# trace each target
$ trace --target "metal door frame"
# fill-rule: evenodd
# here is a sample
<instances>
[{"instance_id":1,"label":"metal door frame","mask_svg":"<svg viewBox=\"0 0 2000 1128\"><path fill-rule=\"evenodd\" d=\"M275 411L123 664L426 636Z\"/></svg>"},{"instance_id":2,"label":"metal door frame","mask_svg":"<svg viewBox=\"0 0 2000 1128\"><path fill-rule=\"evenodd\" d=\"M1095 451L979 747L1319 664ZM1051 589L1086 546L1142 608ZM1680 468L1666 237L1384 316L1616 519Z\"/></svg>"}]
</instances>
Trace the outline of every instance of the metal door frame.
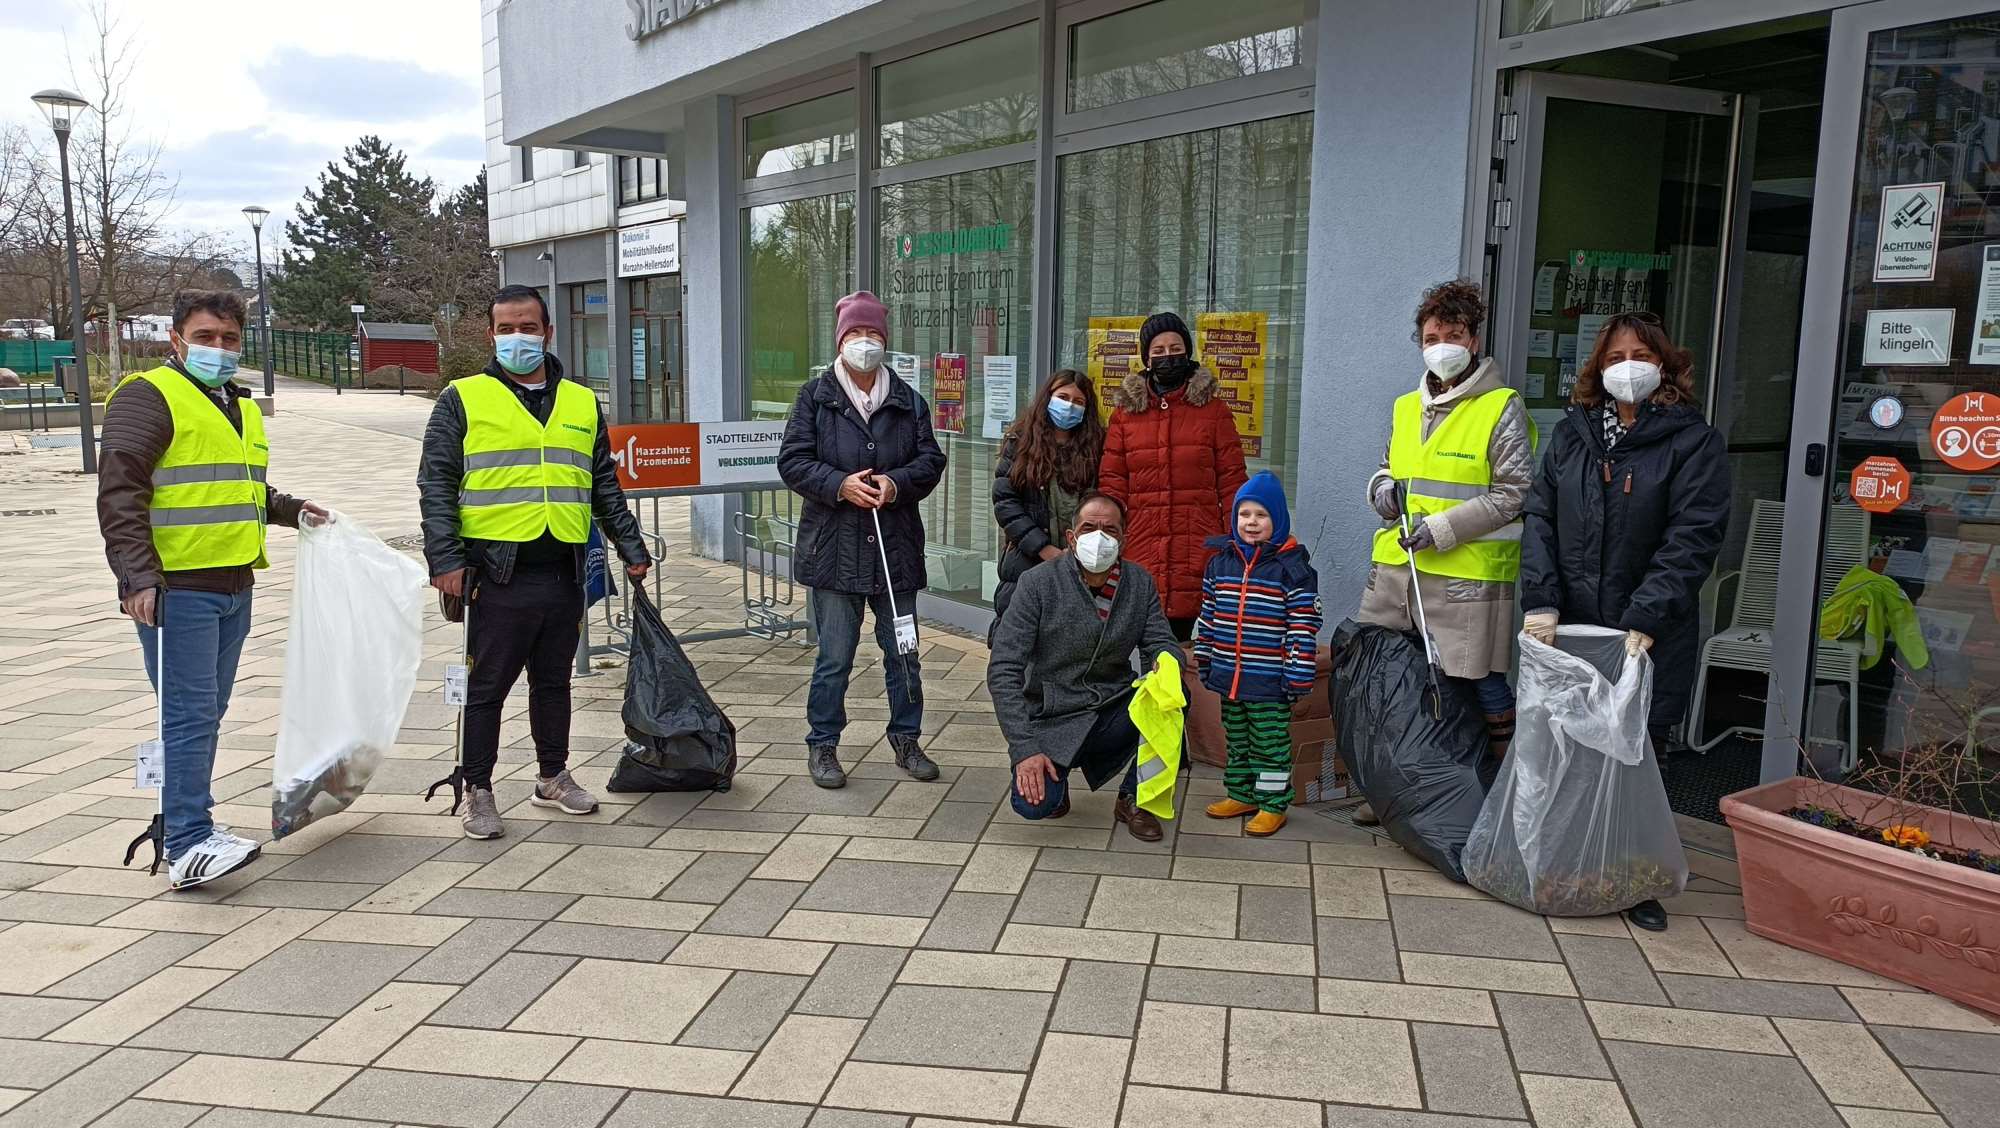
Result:
<instances>
[{"instance_id":1,"label":"metal door frame","mask_svg":"<svg viewBox=\"0 0 2000 1128\"><path fill-rule=\"evenodd\" d=\"M1850 246L1869 38L1879 32L2000 10L2000 0L1879 0L1870 4L1836 9L1832 16L1810 237L1787 477L1784 535L1760 778L1765 783L1796 775L1810 701L1813 632L1820 591L1820 561L1825 518L1828 506L1835 403L1846 328L1846 272ZM1816 447L1822 467L1818 475L1806 472L1809 452Z\"/></svg>"},{"instance_id":2,"label":"metal door frame","mask_svg":"<svg viewBox=\"0 0 2000 1128\"><path fill-rule=\"evenodd\" d=\"M1749 165L1754 149L1755 99L1723 92L1668 85L1536 71L1518 73L1507 114L1518 115L1502 133L1507 169L1508 192L1499 203L1504 215L1496 273L1505 301L1497 302L1489 354L1506 359L1510 383L1517 370L1525 374L1526 350L1533 310L1534 273L1541 264L1534 255L1548 102L1555 99L1715 116L1730 119L1729 169L1718 251L1714 321L1707 370L1711 393L1718 384L1735 338L1747 210ZM1712 405L1717 397L1706 394L1704 400Z\"/></svg>"}]
</instances>

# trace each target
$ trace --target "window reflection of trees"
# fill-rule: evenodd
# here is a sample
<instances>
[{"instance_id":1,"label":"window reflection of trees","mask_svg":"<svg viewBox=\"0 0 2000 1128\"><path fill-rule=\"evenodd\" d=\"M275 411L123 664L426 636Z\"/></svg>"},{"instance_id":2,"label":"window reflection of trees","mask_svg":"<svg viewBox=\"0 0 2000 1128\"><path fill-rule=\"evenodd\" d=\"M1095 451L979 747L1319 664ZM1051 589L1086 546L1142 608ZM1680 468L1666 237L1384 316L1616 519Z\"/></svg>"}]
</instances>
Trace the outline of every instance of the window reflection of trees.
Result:
<instances>
[{"instance_id":1,"label":"window reflection of trees","mask_svg":"<svg viewBox=\"0 0 2000 1128\"><path fill-rule=\"evenodd\" d=\"M749 208L746 271L748 341L753 417L772 418L785 416L799 387L833 357L834 303L855 287L853 194L838 193Z\"/></svg>"},{"instance_id":2,"label":"window reflection of trees","mask_svg":"<svg viewBox=\"0 0 2000 1128\"><path fill-rule=\"evenodd\" d=\"M1304 0L1241 0L1220 12L1207 0L1165 0L1077 25L1072 31L1069 106L1074 113L1137 99L1255 75L1301 64Z\"/></svg>"}]
</instances>

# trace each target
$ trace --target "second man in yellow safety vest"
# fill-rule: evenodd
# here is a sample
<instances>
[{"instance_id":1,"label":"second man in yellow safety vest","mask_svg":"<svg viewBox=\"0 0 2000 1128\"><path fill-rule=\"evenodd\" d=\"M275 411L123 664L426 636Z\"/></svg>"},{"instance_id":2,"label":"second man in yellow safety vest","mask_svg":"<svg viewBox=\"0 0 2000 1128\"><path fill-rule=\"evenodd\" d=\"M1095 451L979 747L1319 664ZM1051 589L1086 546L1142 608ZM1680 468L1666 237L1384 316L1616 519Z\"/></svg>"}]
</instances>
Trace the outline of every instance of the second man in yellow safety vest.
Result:
<instances>
[{"instance_id":1,"label":"second man in yellow safety vest","mask_svg":"<svg viewBox=\"0 0 2000 1128\"><path fill-rule=\"evenodd\" d=\"M596 811L598 801L573 779L567 767L571 712L570 679L585 606L583 555L593 521L602 529L635 581L644 577L652 561L636 520L626 507L599 402L587 385L566 378L559 360L547 350L551 333L546 303L532 287L508 286L489 305L494 358L484 373L453 381L439 397L426 430L419 480L425 551L435 588L465 602L470 660L461 736L467 807L462 824L468 838L493 839L505 832L493 788L502 705L525 668L529 684L529 722L539 769L529 802L579 816Z\"/></svg>"},{"instance_id":2,"label":"second man in yellow safety vest","mask_svg":"<svg viewBox=\"0 0 2000 1128\"><path fill-rule=\"evenodd\" d=\"M1409 555L1414 552L1426 623L1437 644L1444 674L1467 684L1484 715L1493 754L1503 754L1513 734L1515 701L1507 679L1514 651L1516 587L1519 574L1521 517L1534 471L1534 428L1521 397L1507 385L1495 359L1479 356L1486 305L1476 284L1458 279L1429 289L1416 312L1414 338L1422 350L1424 372L1418 388L1397 399L1386 458L1368 485L1368 500L1387 525L1375 537L1371 572L1358 615L1360 621L1406 631L1414 626ZM1404 537L1401 520L1407 502L1412 533ZM1373 812L1363 805L1356 821L1373 822Z\"/></svg>"}]
</instances>

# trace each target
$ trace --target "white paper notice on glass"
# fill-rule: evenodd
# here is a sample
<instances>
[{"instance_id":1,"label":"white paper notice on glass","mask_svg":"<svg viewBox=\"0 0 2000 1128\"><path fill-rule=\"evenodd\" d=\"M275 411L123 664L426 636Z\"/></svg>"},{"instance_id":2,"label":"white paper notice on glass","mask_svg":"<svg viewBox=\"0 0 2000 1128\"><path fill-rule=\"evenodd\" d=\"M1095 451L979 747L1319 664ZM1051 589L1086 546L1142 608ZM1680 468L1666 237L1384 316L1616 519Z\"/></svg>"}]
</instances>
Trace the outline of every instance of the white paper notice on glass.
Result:
<instances>
[{"instance_id":1,"label":"white paper notice on glass","mask_svg":"<svg viewBox=\"0 0 2000 1128\"><path fill-rule=\"evenodd\" d=\"M1538 313L1548 313L1554 309L1555 288L1561 264L1551 262L1543 264L1536 272L1533 296L1533 312Z\"/></svg>"},{"instance_id":2,"label":"white paper notice on glass","mask_svg":"<svg viewBox=\"0 0 2000 1128\"><path fill-rule=\"evenodd\" d=\"M1941 366L1948 365L1956 310L1947 309L1896 309L1867 311L1864 330L1863 364L1873 366Z\"/></svg>"},{"instance_id":3,"label":"white paper notice on glass","mask_svg":"<svg viewBox=\"0 0 2000 1128\"><path fill-rule=\"evenodd\" d=\"M1529 336L1528 358L1549 358L1555 356L1556 334L1554 330L1542 329L1530 329Z\"/></svg>"},{"instance_id":4,"label":"white paper notice on glass","mask_svg":"<svg viewBox=\"0 0 2000 1128\"><path fill-rule=\"evenodd\" d=\"M1973 329L1969 345L1968 363L1980 365L2000 365L2000 243L1983 245L1981 281L1973 316Z\"/></svg>"},{"instance_id":5,"label":"white paper notice on glass","mask_svg":"<svg viewBox=\"0 0 2000 1128\"><path fill-rule=\"evenodd\" d=\"M891 352L886 356L891 369L904 381L915 388L917 382L919 357L915 354Z\"/></svg>"},{"instance_id":6,"label":"white paper notice on glass","mask_svg":"<svg viewBox=\"0 0 2000 1128\"><path fill-rule=\"evenodd\" d=\"M1577 358L1577 352L1578 338L1577 334L1559 334L1557 339L1556 356L1561 361L1573 365Z\"/></svg>"},{"instance_id":7,"label":"white paper notice on glass","mask_svg":"<svg viewBox=\"0 0 2000 1128\"><path fill-rule=\"evenodd\" d=\"M1525 382L1525 395L1531 400L1542 399L1546 391L1546 374L1538 371L1532 371L1527 374Z\"/></svg>"},{"instance_id":8,"label":"white paper notice on glass","mask_svg":"<svg viewBox=\"0 0 2000 1128\"><path fill-rule=\"evenodd\" d=\"M1945 185L1941 182L1885 186L1882 191L1873 279L1877 282L1931 281L1935 275L1942 196Z\"/></svg>"},{"instance_id":9,"label":"white paper notice on glass","mask_svg":"<svg viewBox=\"0 0 2000 1128\"><path fill-rule=\"evenodd\" d=\"M465 665L454 664L446 666L443 687L444 704L448 706L462 706L466 704L468 669Z\"/></svg>"},{"instance_id":10,"label":"white paper notice on glass","mask_svg":"<svg viewBox=\"0 0 2000 1128\"><path fill-rule=\"evenodd\" d=\"M981 357L983 380L983 437L989 439L1002 439L1006 428L1016 417L1017 360L1012 355L994 355Z\"/></svg>"},{"instance_id":11,"label":"white paper notice on glass","mask_svg":"<svg viewBox=\"0 0 2000 1128\"><path fill-rule=\"evenodd\" d=\"M1608 320L1611 315L1592 313L1580 315L1578 323L1577 346L1586 358L1594 347L1598 336L1604 323Z\"/></svg>"},{"instance_id":12,"label":"white paper notice on glass","mask_svg":"<svg viewBox=\"0 0 2000 1128\"><path fill-rule=\"evenodd\" d=\"M164 787L164 749L161 740L154 739L141 742L135 749L135 789L157 789Z\"/></svg>"}]
</instances>

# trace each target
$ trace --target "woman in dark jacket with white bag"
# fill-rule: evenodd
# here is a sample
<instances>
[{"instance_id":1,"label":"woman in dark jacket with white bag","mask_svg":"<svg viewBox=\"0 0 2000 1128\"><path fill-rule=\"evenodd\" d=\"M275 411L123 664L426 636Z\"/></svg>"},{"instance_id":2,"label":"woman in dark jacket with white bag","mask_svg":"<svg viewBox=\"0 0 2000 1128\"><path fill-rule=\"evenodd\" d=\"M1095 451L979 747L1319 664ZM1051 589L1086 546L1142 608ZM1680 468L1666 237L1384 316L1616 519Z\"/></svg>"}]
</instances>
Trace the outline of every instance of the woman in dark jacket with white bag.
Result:
<instances>
[{"instance_id":1,"label":"woman in dark jacket with white bag","mask_svg":"<svg viewBox=\"0 0 2000 1128\"><path fill-rule=\"evenodd\" d=\"M935 438L928 403L884 362L888 323L886 307L872 293L861 290L836 303L838 358L799 391L781 443L777 469L785 483L805 500L794 556L794 578L811 590L811 616L819 647L808 696L808 769L817 786L836 789L846 783L836 752L847 718L843 701L857 648L864 607L874 612L876 639L882 650L890 717L887 734L898 765L919 781L937 779L940 771L921 749L922 685L917 653L899 654L894 629L895 614L913 615L916 593L927 584L924 525L918 506L940 483L946 459Z\"/></svg>"},{"instance_id":2,"label":"woman in dark jacket with white bag","mask_svg":"<svg viewBox=\"0 0 2000 1128\"><path fill-rule=\"evenodd\" d=\"M1665 737L1686 712L1699 645L1698 593L1712 571L1727 528L1732 501L1725 439L1703 419L1695 398L1688 353L1670 341L1658 316L1643 311L1617 314L1606 321L1576 383L1566 415L1554 430L1525 509L1520 587L1526 634L1553 646L1558 623L1585 624L1625 630L1627 655L1650 651L1655 667L1648 724L1656 760L1663 754ZM1646 901L1629 911L1634 924L1653 931L1666 928L1666 913L1657 901Z\"/></svg>"}]
</instances>

